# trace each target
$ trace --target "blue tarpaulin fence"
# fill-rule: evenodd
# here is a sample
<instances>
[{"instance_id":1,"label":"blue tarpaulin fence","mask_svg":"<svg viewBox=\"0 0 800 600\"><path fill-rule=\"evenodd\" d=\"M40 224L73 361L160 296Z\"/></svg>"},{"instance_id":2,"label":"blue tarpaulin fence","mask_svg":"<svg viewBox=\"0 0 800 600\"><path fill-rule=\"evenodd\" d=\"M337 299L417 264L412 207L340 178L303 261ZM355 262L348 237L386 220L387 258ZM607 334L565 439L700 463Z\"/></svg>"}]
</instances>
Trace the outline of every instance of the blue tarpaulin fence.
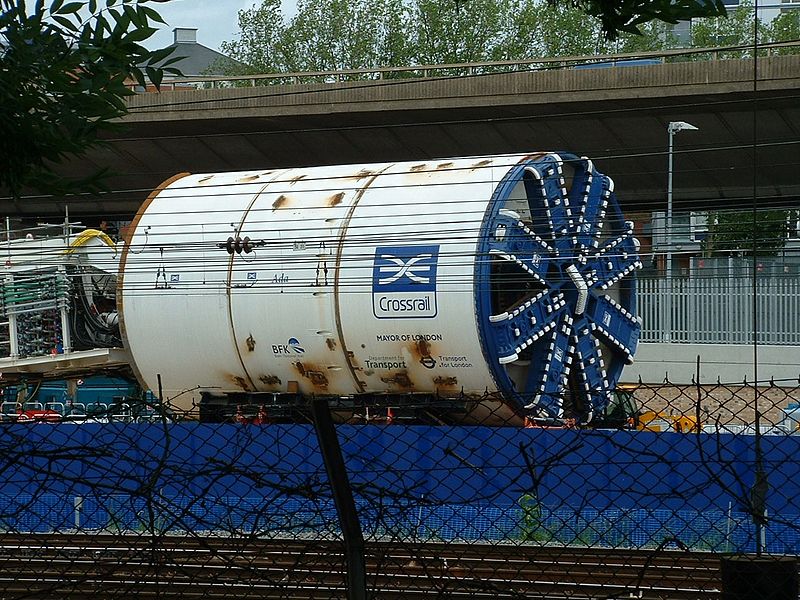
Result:
<instances>
[{"instance_id":1,"label":"blue tarpaulin fence","mask_svg":"<svg viewBox=\"0 0 800 600\"><path fill-rule=\"evenodd\" d=\"M749 501L755 466L754 440L751 436L470 427L343 426L338 431L365 536L386 538L550 543L616 547L652 547L667 540L693 548L730 552L754 551L755 540ZM0 530L40 532L85 530L244 533L262 535L338 536L336 515L313 428L301 425L81 424L8 425L0 429ZM763 466L769 478L767 544L768 552L800 554L800 464L793 459L800 449L799 437L763 437Z\"/></svg>"}]
</instances>

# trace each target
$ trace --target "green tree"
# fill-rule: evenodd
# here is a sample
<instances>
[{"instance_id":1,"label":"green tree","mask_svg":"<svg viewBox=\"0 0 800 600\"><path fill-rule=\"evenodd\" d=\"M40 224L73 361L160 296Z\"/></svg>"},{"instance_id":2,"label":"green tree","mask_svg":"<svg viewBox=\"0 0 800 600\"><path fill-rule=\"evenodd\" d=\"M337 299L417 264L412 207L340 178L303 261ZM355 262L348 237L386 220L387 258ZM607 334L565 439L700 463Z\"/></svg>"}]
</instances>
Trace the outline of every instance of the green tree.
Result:
<instances>
[{"instance_id":1,"label":"green tree","mask_svg":"<svg viewBox=\"0 0 800 600\"><path fill-rule=\"evenodd\" d=\"M785 41L800 40L800 10L795 9L784 12L775 18L769 25L767 31L767 37L768 41L776 42ZM795 54L800 53L800 47L797 46L778 49L775 53L782 54Z\"/></svg>"},{"instance_id":2,"label":"green tree","mask_svg":"<svg viewBox=\"0 0 800 600\"><path fill-rule=\"evenodd\" d=\"M594 0L301 0L296 15L287 23L282 16L280 0L263 0L260 5L239 13L240 36L238 40L222 43L223 52L249 66L245 71L266 73L329 70L525 59L603 53L615 50L632 52L673 47L678 43L669 25L692 17L726 14L721 0L642 0L632 3Z\"/></svg>"},{"instance_id":3,"label":"green tree","mask_svg":"<svg viewBox=\"0 0 800 600\"><path fill-rule=\"evenodd\" d=\"M557 4L551 7L547 2L541 1L534 4L532 19L530 26L535 36L535 47L539 56L552 57L603 54L610 51L610 46L603 34L601 22L584 12L567 4Z\"/></svg>"},{"instance_id":4,"label":"green tree","mask_svg":"<svg viewBox=\"0 0 800 600\"><path fill-rule=\"evenodd\" d=\"M239 39L221 43L221 52L247 66L243 71L247 73L268 73L287 72L287 62L283 46L283 40L286 28L281 10L281 0L264 0L260 6L238 11ZM242 70L237 67L228 67L230 74L242 74Z\"/></svg>"},{"instance_id":5,"label":"green tree","mask_svg":"<svg viewBox=\"0 0 800 600\"><path fill-rule=\"evenodd\" d=\"M157 31L151 23L163 21L155 10L146 4L165 0L106 0L102 7L97 0L74 2L37 0L31 8L22 0L0 0L0 157L3 167L0 171L0 184L17 199L26 187L46 193L62 193L77 188L97 190L103 172L98 172L85 179L70 179L55 171L56 165L68 158L80 157L89 148L99 143L99 133L120 126L113 121L127 113L124 98L134 93L127 84L133 81L145 86L146 78L158 86L165 72L179 74L167 63L156 69L152 65L165 60L172 49L151 51L140 45Z\"/></svg>"},{"instance_id":6,"label":"green tree","mask_svg":"<svg viewBox=\"0 0 800 600\"><path fill-rule=\"evenodd\" d=\"M781 210L757 211L755 227L752 212L722 211L708 214L708 234L703 243L704 255L710 256L716 253L728 254L733 252L745 256L752 256L754 242L759 256L774 256L782 250L786 243L789 223L792 217L797 220L797 211Z\"/></svg>"},{"instance_id":7,"label":"green tree","mask_svg":"<svg viewBox=\"0 0 800 600\"><path fill-rule=\"evenodd\" d=\"M301 0L297 13L286 29L283 42L288 66L292 71L313 71L369 68L379 65L391 66L405 62L405 37L395 34L404 31L405 9L402 0Z\"/></svg>"},{"instance_id":8,"label":"green tree","mask_svg":"<svg viewBox=\"0 0 800 600\"><path fill-rule=\"evenodd\" d=\"M253 72L266 73L357 69L408 64L408 43L406 35L407 10L402 0L301 0L296 14L287 25L283 19L280 0L265 0L261 5L239 13L240 39L223 43L221 48L224 53L248 65Z\"/></svg>"},{"instance_id":9,"label":"green tree","mask_svg":"<svg viewBox=\"0 0 800 600\"><path fill-rule=\"evenodd\" d=\"M411 3L411 24L409 35L413 50L413 59L416 64L444 64L501 60L509 57L503 45L508 40L504 34L508 27L508 16L513 5L511 0L471 0L467 3L463 2L432 0L416 0Z\"/></svg>"},{"instance_id":10,"label":"green tree","mask_svg":"<svg viewBox=\"0 0 800 600\"><path fill-rule=\"evenodd\" d=\"M734 10L724 17L698 19L692 23L692 47L698 48L720 46L728 46L747 45L753 43L753 14L754 8L751 0L743 0ZM745 50L723 53L720 58L740 58L753 55L751 51ZM767 29L761 21L757 19L759 40L763 41L767 39Z\"/></svg>"}]
</instances>

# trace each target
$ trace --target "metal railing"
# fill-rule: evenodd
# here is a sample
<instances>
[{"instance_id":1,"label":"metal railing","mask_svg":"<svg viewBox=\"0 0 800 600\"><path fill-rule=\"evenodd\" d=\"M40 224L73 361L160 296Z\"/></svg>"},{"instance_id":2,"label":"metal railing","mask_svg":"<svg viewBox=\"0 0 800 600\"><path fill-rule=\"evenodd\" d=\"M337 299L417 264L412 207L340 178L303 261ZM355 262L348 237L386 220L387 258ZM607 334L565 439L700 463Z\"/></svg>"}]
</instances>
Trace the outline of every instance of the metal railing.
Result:
<instances>
[{"instance_id":1,"label":"metal railing","mask_svg":"<svg viewBox=\"0 0 800 600\"><path fill-rule=\"evenodd\" d=\"M638 296L639 310L643 323L641 342L655 342L753 344L754 318L754 290L757 311L755 315L759 342L764 344L787 345L800 345L800 279L795 276L786 277L774 276L758 278L754 286L752 278L743 277L676 277L671 280L671 291L667 279L643 278L638 280ZM667 311L671 305L671 324Z\"/></svg>"},{"instance_id":2,"label":"metal railing","mask_svg":"<svg viewBox=\"0 0 800 600\"><path fill-rule=\"evenodd\" d=\"M280 84L316 83L332 83L347 81L440 77L568 68L596 63L625 65L626 61L648 59L660 59L664 62L691 59L706 55L714 61L733 53L742 53L741 59L753 51L753 44L697 48L682 48L656 51L623 53L600 55L583 55L556 57L541 57L529 59L443 64L412 65L408 66L279 73L248 74L221 76L196 76L165 79L161 86L162 91L193 87L255 87ZM780 49L800 47L800 39L786 42L775 42L759 44L759 51L769 55ZM137 86L131 83L132 90Z\"/></svg>"}]
</instances>

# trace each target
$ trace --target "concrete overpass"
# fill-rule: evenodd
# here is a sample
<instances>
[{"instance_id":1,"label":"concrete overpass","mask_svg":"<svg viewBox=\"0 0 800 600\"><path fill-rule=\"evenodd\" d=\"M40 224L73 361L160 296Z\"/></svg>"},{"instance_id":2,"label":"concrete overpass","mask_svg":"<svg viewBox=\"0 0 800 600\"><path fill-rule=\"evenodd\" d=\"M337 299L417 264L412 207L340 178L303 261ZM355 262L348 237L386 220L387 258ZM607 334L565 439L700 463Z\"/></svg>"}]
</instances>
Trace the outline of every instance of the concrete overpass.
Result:
<instances>
[{"instance_id":1,"label":"concrete overpass","mask_svg":"<svg viewBox=\"0 0 800 600\"><path fill-rule=\"evenodd\" d=\"M238 88L170 91L131 97L125 131L108 138L108 145L65 167L73 175L86 174L99 167L109 167L116 175L108 182L113 192L101 198L68 198L72 215L132 215L151 189L178 171L197 172L413 159L545 149L565 149L594 157L600 169L614 177L625 211L662 208L665 204L667 123L672 120L687 120L701 129L676 136L675 177L675 208L750 205L755 187L761 203L796 205L800 188L800 55L760 58L756 67L751 60L696 61L620 68L529 71L475 76L361 81ZM64 199L29 198L16 206L3 199L2 213L32 216L63 214Z\"/></svg>"}]
</instances>

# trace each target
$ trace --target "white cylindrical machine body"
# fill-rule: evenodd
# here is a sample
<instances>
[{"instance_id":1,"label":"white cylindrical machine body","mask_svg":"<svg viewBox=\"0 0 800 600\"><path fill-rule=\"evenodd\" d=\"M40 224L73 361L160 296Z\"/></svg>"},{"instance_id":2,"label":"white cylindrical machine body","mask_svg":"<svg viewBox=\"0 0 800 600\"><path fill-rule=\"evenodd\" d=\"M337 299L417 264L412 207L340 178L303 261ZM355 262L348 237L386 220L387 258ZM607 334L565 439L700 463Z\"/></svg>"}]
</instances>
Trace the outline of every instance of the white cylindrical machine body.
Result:
<instances>
[{"instance_id":1,"label":"white cylindrical machine body","mask_svg":"<svg viewBox=\"0 0 800 600\"><path fill-rule=\"evenodd\" d=\"M175 178L153 193L134 219L122 259L118 297L124 339L138 376L147 387L156 391L160 374L164 397L180 410L195 406L199 391L277 392L340 396L370 393L430 393L445 397L489 398L497 388L481 348L475 306L476 249L484 217L498 182L528 154L419 162L192 175ZM232 252L224 246L230 237L241 247L249 237L251 251ZM489 402L483 410L505 412L497 417L508 418L502 403Z\"/></svg>"},{"instance_id":2,"label":"white cylindrical machine body","mask_svg":"<svg viewBox=\"0 0 800 600\"><path fill-rule=\"evenodd\" d=\"M251 402L260 393L339 397L386 395L386 404L418 394L433 398L455 398L462 419L498 423L521 422L521 418L589 420L604 413L623 365L632 361L641 328L636 312L634 271L641 266L632 222L625 221L614 195L614 181L596 170L591 159L567 154L539 153L413 162L177 176L152 193L133 221L121 259L117 293L122 338L140 381L179 411L195 409L203 393Z\"/></svg>"}]
</instances>

